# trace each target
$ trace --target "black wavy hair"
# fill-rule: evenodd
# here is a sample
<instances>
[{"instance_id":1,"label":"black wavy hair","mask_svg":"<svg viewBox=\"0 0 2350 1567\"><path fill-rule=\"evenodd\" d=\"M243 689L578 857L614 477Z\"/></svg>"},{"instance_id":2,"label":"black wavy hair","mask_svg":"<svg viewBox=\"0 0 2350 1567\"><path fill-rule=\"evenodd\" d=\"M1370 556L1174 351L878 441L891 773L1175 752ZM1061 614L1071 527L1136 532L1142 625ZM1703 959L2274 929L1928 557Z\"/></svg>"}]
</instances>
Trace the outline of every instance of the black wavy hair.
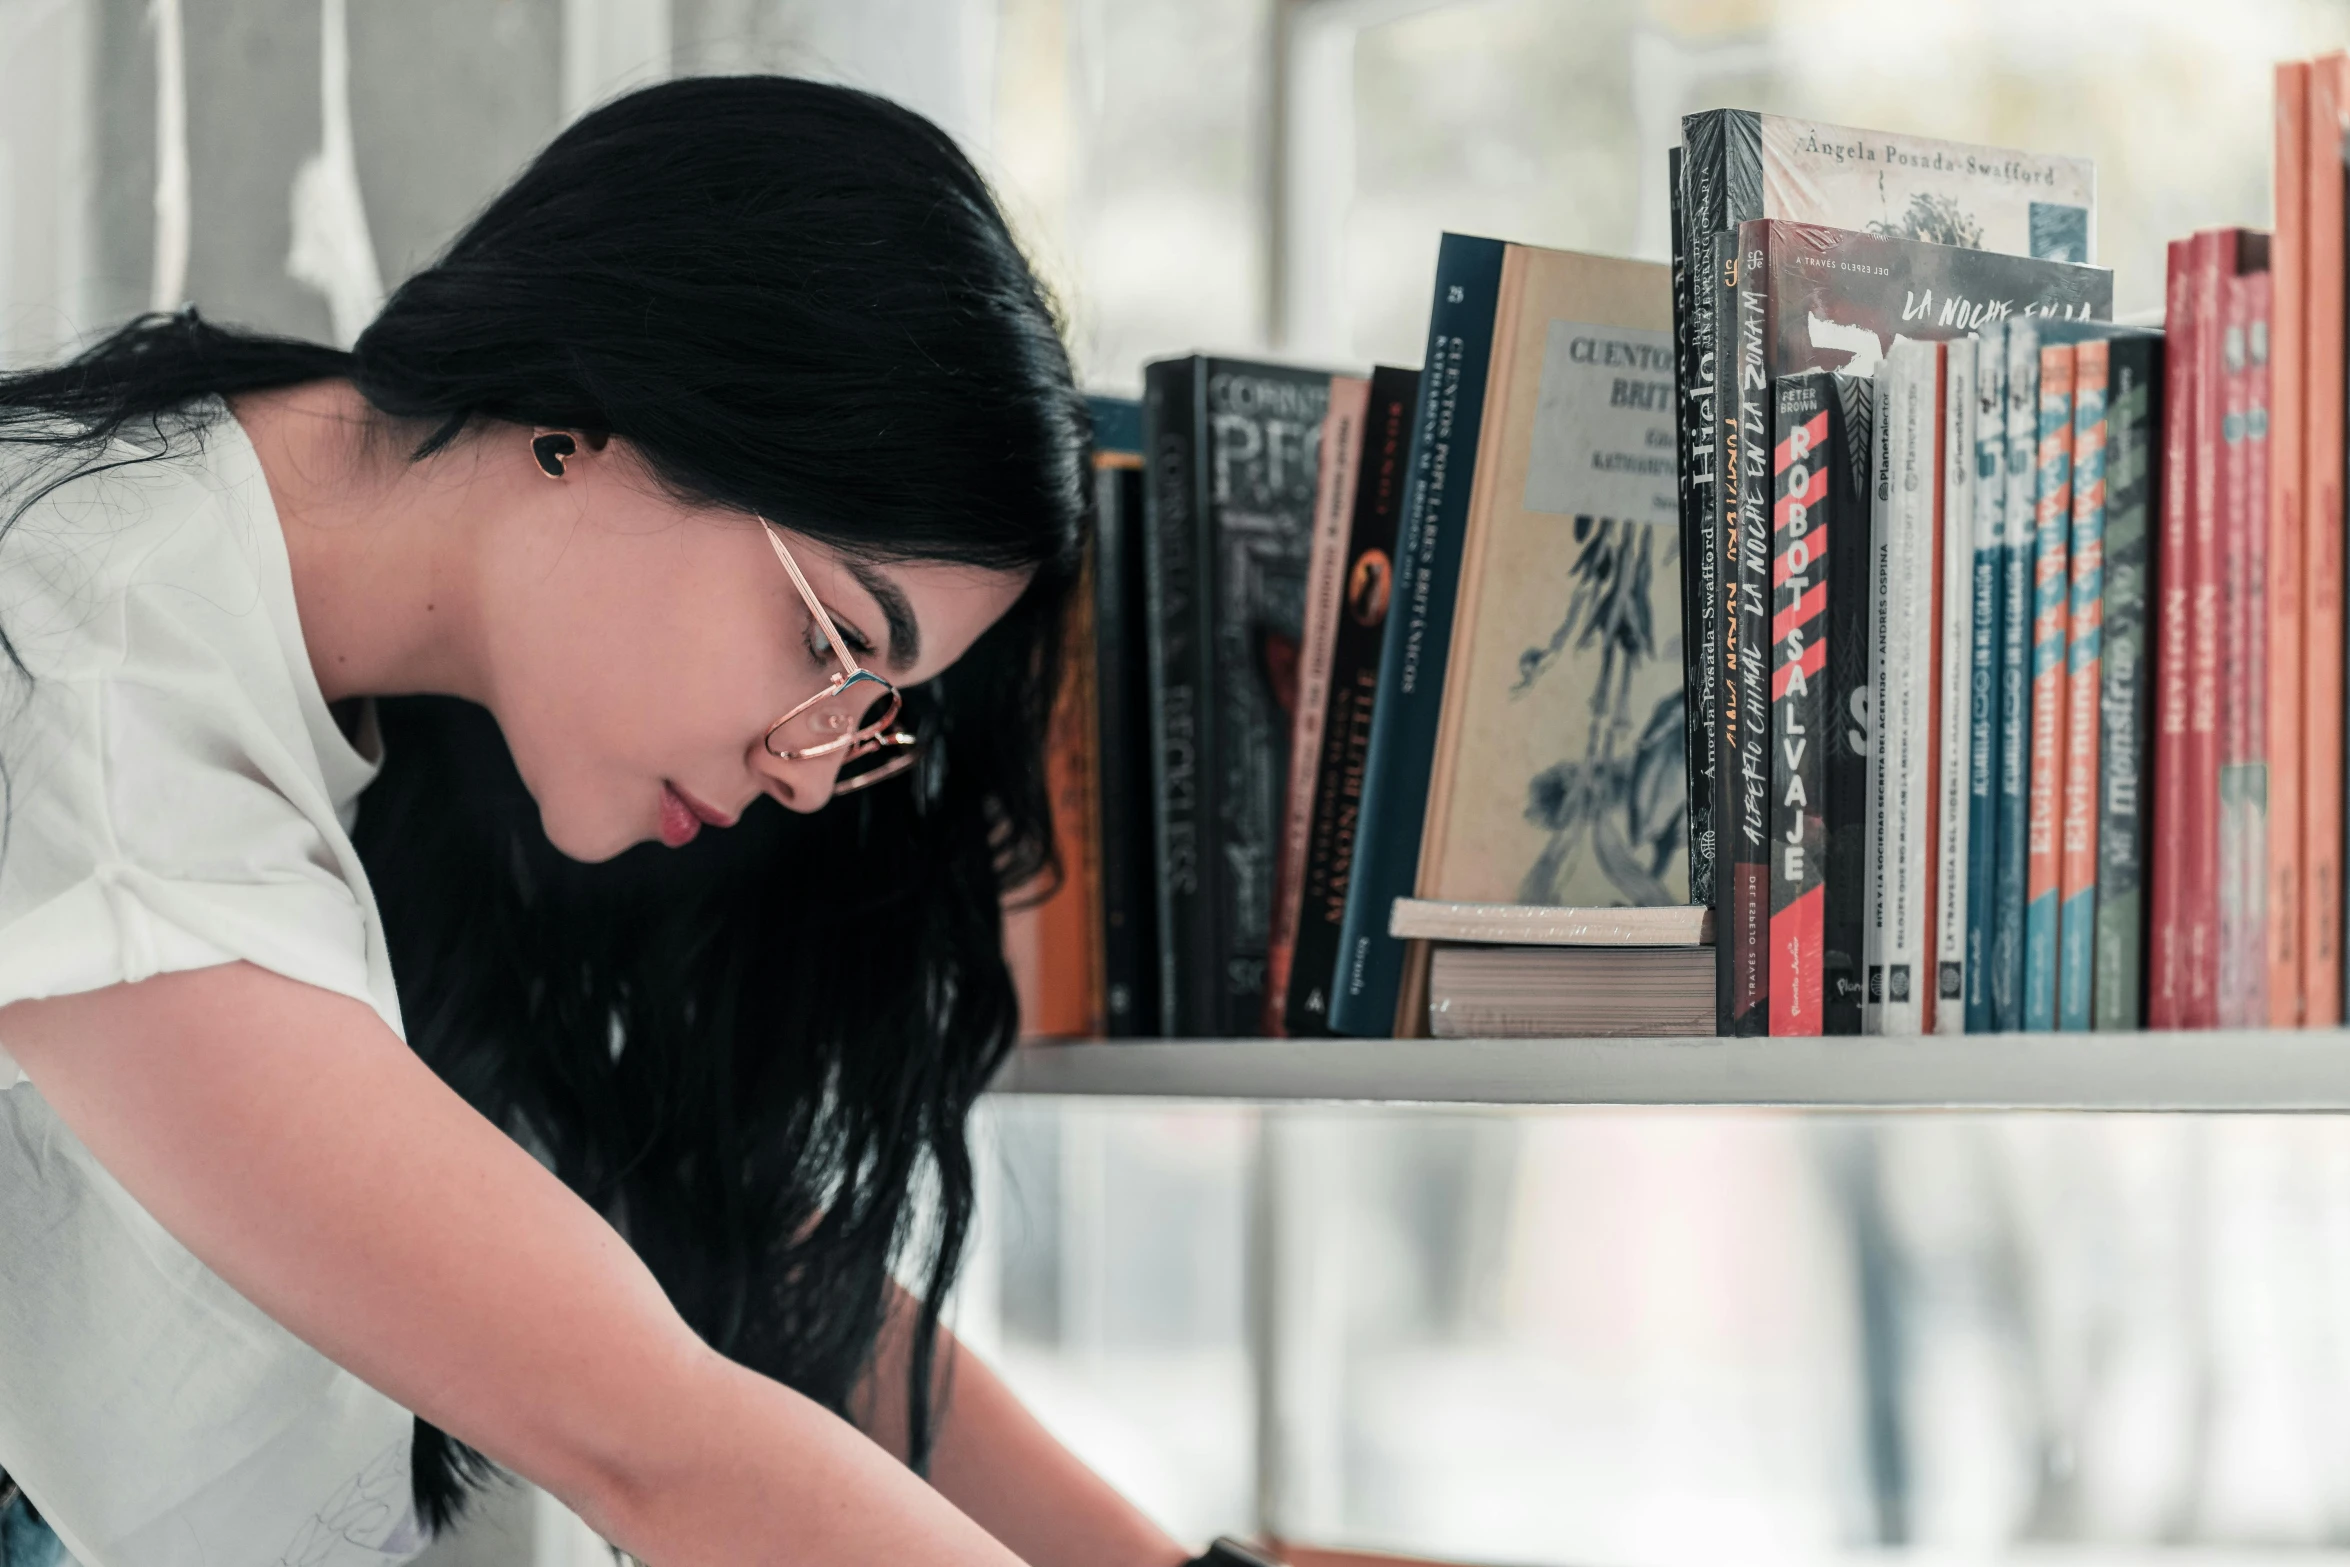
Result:
<instances>
[{"instance_id":1,"label":"black wavy hair","mask_svg":"<svg viewBox=\"0 0 2350 1567\"><path fill-rule=\"evenodd\" d=\"M151 428L165 448L207 398L343 377L425 457L500 426L552 426L626 438L677 497L766 516L866 560L937 560L1033 573L1024 595L960 662L907 700L926 744L915 772L799 817L763 801L732 829L673 852L646 845L599 866L569 862L549 844L492 717L457 699L409 697L378 704L387 763L363 798L356 838L381 908L411 1045L440 1075L616 1224L711 1346L843 1413L873 1356L894 1262L918 1269L922 1306L907 1394L915 1467L924 1466L934 1430L932 1342L973 1211L966 1115L1014 1037L1017 1007L1001 953L1001 898L1054 866L1041 751L1087 502L1088 423L1052 309L973 166L935 125L878 97L803 80L743 77L680 80L624 96L568 127L429 267L402 283L350 352L210 324L192 312L141 318L66 364L0 379L0 440L75 453L80 474L109 464L104 443ZM414 1500L437 1530L491 1472L479 1456L418 1420Z\"/></svg>"}]
</instances>

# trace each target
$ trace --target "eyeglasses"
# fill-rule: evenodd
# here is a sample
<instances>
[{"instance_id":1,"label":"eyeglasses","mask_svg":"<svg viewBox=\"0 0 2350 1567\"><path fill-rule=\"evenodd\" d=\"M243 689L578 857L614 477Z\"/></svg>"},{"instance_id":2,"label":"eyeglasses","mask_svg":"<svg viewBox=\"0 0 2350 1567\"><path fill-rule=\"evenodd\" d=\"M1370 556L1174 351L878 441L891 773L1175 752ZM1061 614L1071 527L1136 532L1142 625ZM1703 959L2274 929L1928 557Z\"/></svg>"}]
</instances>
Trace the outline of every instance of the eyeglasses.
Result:
<instances>
[{"instance_id":1,"label":"eyeglasses","mask_svg":"<svg viewBox=\"0 0 2350 1567\"><path fill-rule=\"evenodd\" d=\"M767 729L763 743L769 754L780 760L797 761L844 755L833 789L834 796L854 792L907 771L916 761L917 736L897 725L903 703L895 685L858 665L773 524L761 518L763 532L840 665L821 690L786 713Z\"/></svg>"}]
</instances>

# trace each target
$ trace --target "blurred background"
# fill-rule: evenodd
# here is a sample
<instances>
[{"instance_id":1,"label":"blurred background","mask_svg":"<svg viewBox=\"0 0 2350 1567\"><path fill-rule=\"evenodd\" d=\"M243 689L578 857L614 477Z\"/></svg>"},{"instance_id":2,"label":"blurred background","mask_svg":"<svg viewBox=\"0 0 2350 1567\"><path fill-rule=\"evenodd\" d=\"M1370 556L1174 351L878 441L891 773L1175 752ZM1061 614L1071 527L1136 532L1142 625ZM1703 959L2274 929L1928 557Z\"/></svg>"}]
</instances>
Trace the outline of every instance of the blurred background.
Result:
<instances>
[{"instance_id":1,"label":"blurred background","mask_svg":"<svg viewBox=\"0 0 2350 1567\"><path fill-rule=\"evenodd\" d=\"M1509 1564L1811 1561L1905 1546L1923 1556L2225 1559L2350 1546L2350 1131L2328 1120L1313 1111L998 1100L982 1111L983 1225L956 1318L1060 1433L1187 1539L1228 1529ZM988 174L1062 304L1083 375L1099 391L1135 389L1145 358L1198 348L1360 364L1417 361L1440 229L1662 259L1668 242L1664 155L1683 112L1723 104L2094 157L2100 174L2098 248L2125 314L2159 305L2161 238L2207 224L2267 222L2271 63L2350 40L2342 0L472 0L0 0L0 364L39 362L140 310L194 302L216 317L341 342L570 116L635 83L684 73L767 69L845 80L899 98L947 126ZM520 1492L439 1559L581 1565L603 1559Z\"/></svg>"}]
</instances>

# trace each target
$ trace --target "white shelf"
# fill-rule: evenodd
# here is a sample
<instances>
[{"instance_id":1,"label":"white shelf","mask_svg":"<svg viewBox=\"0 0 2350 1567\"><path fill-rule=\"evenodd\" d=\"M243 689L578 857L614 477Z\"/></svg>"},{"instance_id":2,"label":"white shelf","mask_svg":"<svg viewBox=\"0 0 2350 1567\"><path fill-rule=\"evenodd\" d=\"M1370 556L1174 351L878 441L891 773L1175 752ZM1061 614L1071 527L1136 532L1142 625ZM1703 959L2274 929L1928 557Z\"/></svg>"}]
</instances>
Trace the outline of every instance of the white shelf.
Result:
<instances>
[{"instance_id":1,"label":"white shelf","mask_svg":"<svg viewBox=\"0 0 2350 1567\"><path fill-rule=\"evenodd\" d=\"M1017 1049L992 1087L997 1093L1279 1102L1600 1106L1738 1106L1848 1110L2065 1110L2203 1112L2350 1112L2350 1031L2321 1030L2106 1034L2018 1034L1908 1038L1508 1040L1239 1040L1029 1044Z\"/></svg>"}]
</instances>

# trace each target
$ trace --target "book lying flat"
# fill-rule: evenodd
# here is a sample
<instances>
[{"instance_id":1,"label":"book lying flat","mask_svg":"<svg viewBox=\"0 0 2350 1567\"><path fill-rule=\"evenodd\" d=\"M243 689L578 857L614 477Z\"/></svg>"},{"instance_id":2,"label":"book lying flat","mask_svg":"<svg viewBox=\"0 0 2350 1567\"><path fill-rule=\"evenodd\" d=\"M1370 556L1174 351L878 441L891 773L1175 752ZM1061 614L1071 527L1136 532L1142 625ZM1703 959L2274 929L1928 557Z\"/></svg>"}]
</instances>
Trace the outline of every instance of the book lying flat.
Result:
<instances>
[{"instance_id":1,"label":"book lying flat","mask_svg":"<svg viewBox=\"0 0 2350 1567\"><path fill-rule=\"evenodd\" d=\"M1699 945L1629 946L1437 946L1432 955L1429 978L1430 1033L1438 1038L1544 1038L1706 1036L1714 1033L1714 971L1712 951Z\"/></svg>"},{"instance_id":2,"label":"book lying flat","mask_svg":"<svg viewBox=\"0 0 2350 1567\"><path fill-rule=\"evenodd\" d=\"M1586 908L1397 898L1391 907L1390 934L1397 938L1443 942L1558 947L1653 947L1705 945L1713 940L1712 910L1696 905Z\"/></svg>"}]
</instances>

